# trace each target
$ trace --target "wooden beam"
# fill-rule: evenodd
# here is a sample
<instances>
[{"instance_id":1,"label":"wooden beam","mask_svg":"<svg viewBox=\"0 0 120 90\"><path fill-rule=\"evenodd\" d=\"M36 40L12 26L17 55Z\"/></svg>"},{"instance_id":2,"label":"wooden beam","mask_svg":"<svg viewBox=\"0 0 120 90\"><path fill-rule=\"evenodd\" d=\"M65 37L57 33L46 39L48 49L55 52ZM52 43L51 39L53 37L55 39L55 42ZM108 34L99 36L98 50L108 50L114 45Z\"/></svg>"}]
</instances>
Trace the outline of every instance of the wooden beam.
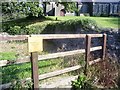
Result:
<instances>
[{"instance_id":1,"label":"wooden beam","mask_svg":"<svg viewBox=\"0 0 120 90\"><path fill-rule=\"evenodd\" d=\"M80 69L82 66L78 65L76 66L75 66L63 69L64 70L59 70L51 72L45 74L39 75L39 80L45 79L48 78L59 75L73 71Z\"/></svg>"},{"instance_id":2,"label":"wooden beam","mask_svg":"<svg viewBox=\"0 0 120 90\"><path fill-rule=\"evenodd\" d=\"M102 48L102 46L96 46L98 47L94 47L90 48L90 51L95 51L103 49Z\"/></svg>"},{"instance_id":3,"label":"wooden beam","mask_svg":"<svg viewBox=\"0 0 120 90\"><path fill-rule=\"evenodd\" d=\"M79 49L81 50L76 50L63 52L54 53L45 55L40 55L38 56L38 60L52 59L55 58L67 56L78 54L83 53L85 53L85 49Z\"/></svg>"},{"instance_id":4,"label":"wooden beam","mask_svg":"<svg viewBox=\"0 0 120 90\"><path fill-rule=\"evenodd\" d=\"M52 59L55 58L67 56L72 55L83 53L85 53L85 49L79 49L81 50L76 50L63 52L56 53L44 55L40 55L38 56L38 60ZM102 49L102 47L100 46L96 47L94 47L90 49L90 51L94 51Z\"/></svg>"},{"instance_id":5,"label":"wooden beam","mask_svg":"<svg viewBox=\"0 0 120 90\"><path fill-rule=\"evenodd\" d=\"M58 75L72 71L82 68L82 66L78 65L77 66L69 67L70 68L65 68L65 69L52 72L40 75L39 76L39 80L41 80L47 78L53 77L55 74L55 76ZM6 83L8 84L4 84L0 85L0 89L1 88L5 89L10 87L11 83ZM89 61L89 65L92 65L102 60L99 58L98 59L91 61ZM31 78L27 78L22 80L21 81L31 80ZM53 74L54 74L54 75L53 76ZM48 76L47 77L47 75L48 75Z\"/></svg>"},{"instance_id":6,"label":"wooden beam","mask_svg":"<svg viewBox=\"0 0 120 90\"><path fill-rule=\"evenodd\" d=\"M38 55L38 60L41 60L39 61L44 60L51 59L61 57L72 55L83 53L85 53L85 49L78 49L80 50L76 50L63 52L54 53L45 55ZM17 64L30 62L30 56L25 56L27 57L19 58L18 59L14 61L8 60L0 60L0 67L14 64ZM98 46L96 47L90 48L90 51L94 51L102 49L102 46Z\"/></svg>"},{"instance_id":7,"label":"wooden beam","mask_svg":"<svg viewBox=\"0 0 120 90\"><path fill-rule=\"evenodd\" d=\"M31 37L42 37L44 39L63 39L76 38L85 38L87 34L41 34L39 35L31 35ZM100 34L88 34L92 37L102 37L104 35Z\"/></svg>"},{"instance_id":8,"label":"wooden beam","mask_svg":"<svg viewBox=\"0 0 120 90\"><path fill-rule=\"evenodd\" d=\"M80 69L82 66L78 65L76 66L75 66L63 69L64 70L59 70L52 72L40 75L39 74L39 79L37 80L40 80L48 78L62 74L73 71ZM6 83L8 84L4 84L0 85L0 88L5 88L3 89L9 88L12 83ZM20 81L32 80L30 79L32 78L27 78L23 80Z\"/></svg>"},{"instance_id":9,"label":"wooden beam","mask_svg":"<svg viewBox=\"0 0 120 90\"><path fill-rule=\"evenodd\" d=\"M91 36L90 35L86 35L86 42L85 55L85 60L86 64L85 62L85 68L84 72L87 77L87 75L88 69L90 57L90 53L91 41Z\"/></svg>"},{"instance_id":10,"label":"wooden beam","mask_svg":"<svg viewBox=\"0 0 120 90\"><path fill-rule=\"evenodd\" d=\"M103 34L86 34L88 35L92 38L101 37L103 37Z\"/></svg>"},{"instance_id":11,"label":"wooden beam","mask_svg":"<svg viewBox=\"0 0 120 90\"><path fill-rule=\"evenodd\" d=\"M31 35L31 37L42 37L44 39L66 39L69 38L67 39L72 38L85 38L86 34L41 34L39 35Z\"/></svg>"},{"instance_id":12,"label":"wooden beam","mask_svg":"<svg viewBox=\"0 0 120 90\"><path fill-rule=\"evenodd\" d=\"M30 56L26 56L22 58L19 58L13 61L11 60L0 60L0 67L9 65L18 64L30 62Z\"/></svg>"},{"instance_id":13,"label":"wooden beam","mask_svg":"<svg viewBox=\"0 0 120 90\"><path fill-rule=\"evenodd\" d=\"M38 35L30 35L32 36L43 37L45 39L58 39L71 38L85 38L86 34L38 34L40 35L36 34ZM1 37L0 35L0 41L12 41L21 40L25 40L30 36L28 35L14 35L16 36L12 35L6 36L2 35ZM100 34L88 34L92 36L90 37L101 37L104 35Z\"/></svg>"},{"instance_id":14,"label":"wooden beam","mask_svg":"<svg viewBox=\"0 0 120 90\"><path fill-rule=\"evenodd\" d=\"M13 41L24 40L28 40L26 39L30 36L28 35L3 35L1 36L0 37L0 41Z\"/></svg>"},{"instance_id":15,"label":"wooden beam","mask_svg":"<svg viewBox=\"0 0 120 90\"><path fill-rule=\"evenodd\" d=\"M77 66L69 67L70 68L65 68L65 69L52 72L40 75L39 76L39 80L40 80L51 77L62 74L66 73L80 69L82 66L78 65Z\"/></svg>"},{"instance_id":16,"label":"wooden beam","mask_svg":"<svg viewBox=\"0 0 120 90\"><path fill-rule=\"evenodd\" d=\"M105 33L103 36L103 40L102 53L102 59L104 60L105 59L106 47L107 35Z\"/></svg>"},{"instance_id":17,"label":"wooden beam","mask_svg":"<svg viewBox=\"0 0 120 90\"><path fill-rule=\"evenodd\" d=\"M26 63L26 62L30 62L30 56L26 56L22 58L18 58L15 62L15 64Z\"/></svg>"},{"instance_id":18,"label":"wooden beam","mask_svg":"<svg viewBox=\"0 0 120 90\"><path fill-rule=\"evenodd\" d=\"M87 35L91 36L92 37L101 37L104 35L100 34L40 34L42 35L32 35L29 37L28 38L28 48L29 52L35 52L35 51L39 52L43 51L43 40L46 39L63 39L67 38L65 39L74 38L85 38L86 36Z\"/></svg>"},{"instance_id":19,"label":"wooden beam","mask_svg":"<svg viewBox=\"0 0 120 90\"><path fill-rule=\"evenodd\" d=\"M33 86L32 84L33 90L35 90L39 88L39 79L38 74L39 76L38 71L38 53L36 52L32 52L31 55L31 68L32 74L32 78Z\"/></svg>"},{"instance_id":20,"label":"wooden beam","mask_svg":"<svg viewBox=\"0 0 120 90\"><path fill-rule=\"evenodd\" d=\"M101 58L98 58L98 59L91 61L89 61L89 65L92 65L96 63L101 61Z\"/></svg>"},{"instance_id":21,"label":"wooden beam","mask_svg":"<svg viewBox=\"0 0 120 90\"><path fill-rule=\"evenodd\" d=\"M65 73L73 71L81 68L82 66L79 65L63 69L64 70L60 70L44 74L38 76L38 67L37 62L39 57L39 61L40 60L45 60L54 58L67 56L81 53L85 53L85 58L86 62L85 67L85 73L87 76L87 71L88 65L91 65L95 63L100 61L100 59L95 60L93 61L89 61L90 53L90 51L93 51L101 49L101 46L92 48L90 48L91 38L94 37L102 37L103 35L104 41L103 39L104 44L102 48L103 50L103 56L102 58L106 57L105 56L106 38L105 33L104 35L100 34L86 34L88 35L84 34L56 34L52 35L54 34L51 34L47 35L33 35L31 36L35 38L35 39L31 41L35 41L37 42L36 38L37 40L39 37L43 39L58 39L73 38L85 38L86 36L86 49L77 50L64 52L55 53L46 55L42 55L38 56L38 53L37 52L31 53L31 57L30 60L20 61L19 60L14 62L15 61L8 62L8 60L6 61L1 62L3 66L4 65L5 67L5 63L10 64L16 63L17 64L25 62L29 62L31 59L32 73L33 89L35 89L39 88L39 78L40 80L51 77ZM29 80L32 78L28 78L25 80ZM32 51L34 51L38 50L36 49L34 50ZM35 45L34 43L33 47ZM31 50L30 52L32 52Z\"/></svg>"}]
</instances>

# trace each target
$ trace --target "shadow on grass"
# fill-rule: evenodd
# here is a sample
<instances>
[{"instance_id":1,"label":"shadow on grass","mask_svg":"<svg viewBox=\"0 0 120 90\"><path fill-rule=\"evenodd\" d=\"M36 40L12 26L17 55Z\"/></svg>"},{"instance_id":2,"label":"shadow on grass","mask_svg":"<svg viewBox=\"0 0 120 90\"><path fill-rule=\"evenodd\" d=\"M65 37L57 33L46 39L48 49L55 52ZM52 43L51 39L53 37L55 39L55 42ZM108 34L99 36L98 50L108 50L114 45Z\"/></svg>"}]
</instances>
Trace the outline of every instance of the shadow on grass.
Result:
<instances>
[{"instance_id":1,"label":"shadow on grass","mask_svg":"<svg viewBox=\"0 0 120 90\"><path fill-rule=\"evenodd\" d=\"M17 66L10 66L8 67L2 67L2 71L1 69L2 75L2 83L7 83L12 82L16 80L19 80L20 79L17 74L17 73L21 71L17 68L15 67Z\"/></svg>"},{"instance_id":2,"label":"shadow on grass","mask_svg":"<svg viewBox=\"0 0 120 90\"><path fill-rule=\"evenodd\" d=\"M111 22L118 25L118 21L119 22L117 18L112 18L114 19L108 19L105 21Z\"/></svg>"},{"instance_id":3,"label":"shadow on grass","mask_svg":"<svg viewBox=\"0 0 120 90\"><path fill-rule=\"evenodd\" d=\"M53 19L48 17L25 17L27 18L22 18L9 21L3 22L4 23L14 23L18 24L18 25L23 23L27 23L27 25L36 23L37 22L41 22L50 20L53 21L57 21Z\"/></svg>"},{"instance_id":4,"label":"shadow on grass","mask_svg":"<svg viewBox=\"0 0 120 90\"><path fill-rule=\"evenodd\" d=\"M13 65L11 65L4 67L1 68L2 76L2 83L7 83L12 82L16 80L20 80L26 78L31 77L31 64L29 63L25 64ZM54 63L49 63L43 62L45 63L39 63L38 67L40 70L41 74L45 73L46 72L50 72L45 70L48 68L50 68L50 66L53 66L57 64L56 62Z\"/></svg>"}]
</instances>

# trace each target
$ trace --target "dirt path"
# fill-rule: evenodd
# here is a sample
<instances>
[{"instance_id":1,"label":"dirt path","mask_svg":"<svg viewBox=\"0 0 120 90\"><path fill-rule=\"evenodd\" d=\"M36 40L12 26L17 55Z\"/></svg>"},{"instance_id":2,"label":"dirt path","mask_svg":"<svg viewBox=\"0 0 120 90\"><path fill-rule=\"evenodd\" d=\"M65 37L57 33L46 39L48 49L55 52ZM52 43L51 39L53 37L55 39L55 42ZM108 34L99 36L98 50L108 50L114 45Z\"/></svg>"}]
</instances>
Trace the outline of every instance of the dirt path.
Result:
<instances>
[{"instance_id":1,"label":"dirt path","mask_svg":"<svg viewBox=\"0 0 120 90\"><path fill-rule=\"evenodd\" d=\"M58 80L58 78L51 80L53 81L47 82L40 84L40 88L71 88L72 86L71 85L71 81L75 81L73 80L77 79L78 76L69 76L65 77L61 77L60 79L60 76Z\"/></svg>"}]
</instances>

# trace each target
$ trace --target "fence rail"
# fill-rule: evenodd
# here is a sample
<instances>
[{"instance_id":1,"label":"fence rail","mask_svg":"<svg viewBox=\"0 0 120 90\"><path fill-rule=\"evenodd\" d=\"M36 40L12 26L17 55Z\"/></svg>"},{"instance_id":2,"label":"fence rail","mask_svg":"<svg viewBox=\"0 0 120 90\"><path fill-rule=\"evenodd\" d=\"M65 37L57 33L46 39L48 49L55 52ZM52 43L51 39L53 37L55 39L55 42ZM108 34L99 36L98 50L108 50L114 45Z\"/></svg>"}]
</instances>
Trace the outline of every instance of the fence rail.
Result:
<instances>
[{"instance_id":1,"label":"fence rail","mask_svg":"<svg viewBox=\"0 0 120 90\"><path fill-rule=\"evenodd\" d=\"M32 78L27 78L27 80L32 80L33 84L33 89L38 88L39 88L39 80L51 77L65 73L73 71L81 68L82 66L79 65L71 67L65 68L65 69L52 72L40 75L38 73L38 64L37 66L38 61L51 59L61 57L72 55L76 54L85 53L85 68L84 72L87 76L87 72L88 66L98 62L102 59L104 60L105 59L106 43L106 39L107 35L105 34L56 34L58 35L51 34L47 34L49 35L32 35L29 37L41 37L43 39L58 39L75 38L84 38L86 41L86 48L84 49L75 50L71 51L61 52L55 53L44 55L38 55L38 52L31 52L31 56L27 56L24 58L17 59L17 60L12 62L12 61L5 60L1 61L0 62L0 66L5 66L14 64L18 64L22 63L31 62ZM94 37L101 37L103 41L103 45L102 46L92 47L91 46L91 39ZM101 50L102 54L103 55L99 58L95 60L91 61L89 61L90 57L90 52L95 51L97 50ZM4 85L0 86L4 88L4 87L8 84Z\"/></svg>"},{"instance_id":2,"label":"fence rail","mask_svg":"<svg viewBox=\"0 0 120 90\"><path fill-rule=\"evenodd\" d=\"M29 36L35 37L33 36L38 37L42 37L44 39L59 39L72 38L85 38L86 36L86 34L42 34L38 35L0 35L0 41L18 41L27 40ZM104 35L100 34L88 34L92 36L90 37L101 37Z\"/></svg>"},{"instance_id":3,"label":"fence rail","mask_svg":"<svg viewBox=\"0 0 120 90\"><path fill-rule=\"evenodd\" d=\"M63 52L54 53L45 55L38 55L38 61L50 59L61 57L72 55L76 54L85 53L85 49L78 49L80 50L76 50ZM18 64L30 62L30 56L27 56L23 58L19 58L14 61L8 60L1 60L0 62L0 66L5 66L9 65ZM102 46L98 46L96 47L90 48L90 51L93 51L102 49Z\"/></svg>"},{"instance_id":4,"label":"fence rail","mask_svg":"<svg viewBox=\"0 0 120 90\"><path fill-rule=\"evenodd\" d=\"M17 41L28 40L26 39L30 36L28 35L0 35L0 41Z\"/></svg>"},{"instance_id":5,"label":"fence rail","mask_svg":"<svg viewBox=\"0 0 120 90\"><path fill-rule=\"evenodd\" d=\"M40 35L38 34L36 35L31 35L31 37L41 37L43 39L63 39L76 38L85 38L86 36L86 34L41 34ZM87 34L88 35L92 37L103 37L103 34Z\"/></svg>"},{"instance_id":6,"label":"fence rail","mask_svg":"<svg viewBox=\"0 0 120 90\"><path fill-rule=\"evenodd\" d=\"M89 59L90 55L91 49L91 41L92 37L103 37L103 43L102 48L99 49L102 49L102 58L103 60L105 56L106 42L106 34L62 34L64 35L60 34L56 34L58 35L31 35L31 37L41 37L43 39L59 39L74 38L85 38L86 40L86 46L85 51L83 49L83 53L85 52L85 61L86 61L84 73L85 73L86 76L87 74L88 66L94 63L95 62L99 62L100 60L100 58L99 58L96 60L95 60L92 62L89 61L90 57ZM40 75L39 77L38 75L38 68L36 67L37 65L38 64L34 65L32 64L32 74L33 86L34 90L35 88L39 88L39 83L35 83L38 82L39 82ZM46 76L46 78L51 77L56 75L60 75L60 74L72 71L73 69L70 68L74 68L74 70L78 69L82 66L72 66L74 67L67 68L67 72L66 69L62 70L63 71L50 72L52 73L45 74L43 75L45 79ZM52 57L52 55L47 57L47 59L56 58L58 57L56 56L62 56L63 56L64 53L64 56L71 55L69 54L71 53L67 53L63 52L63 53L60 54L60 53L57 55L57 53L55 57L54 54ZM31 54L32 56L30 57L32 57L31 59L31 63L32 61L33 63L33 59L32 58L37 58L38 60L34 61L35 63L37 63L39 59L41 57L38 58L38 57L38 52L32 52ZM95 51L97 50L92 50ZM78 51L77 53L79 53ZM73 54L75 54L74 52ZM44 59L43 57L42 59ZM42 74L41 76L42 78ZM37 75L38 77L36 77Z\"/></svg>"}]
</instances>

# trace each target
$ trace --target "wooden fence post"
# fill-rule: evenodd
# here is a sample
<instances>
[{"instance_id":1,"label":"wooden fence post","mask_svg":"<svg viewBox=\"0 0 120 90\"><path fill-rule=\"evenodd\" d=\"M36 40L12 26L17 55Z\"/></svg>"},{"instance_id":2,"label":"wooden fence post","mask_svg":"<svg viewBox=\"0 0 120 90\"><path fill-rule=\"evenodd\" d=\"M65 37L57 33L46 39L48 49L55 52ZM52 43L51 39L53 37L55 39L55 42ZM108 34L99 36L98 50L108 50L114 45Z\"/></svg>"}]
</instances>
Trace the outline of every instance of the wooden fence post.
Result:
<instances>
[{"instance_id":1,"label":"wooden fence post","mask_svg":"<svg viewBox=\"0 0 120 90\"><path fill-rule=\"evenodd\" d=\"M87 34L86 37L86 42L85 55L85 69L84 73L87 77L88 65L89 65L90 53L91 41L91 36Z\"/></svg>"},{"instance_id":2,"label":"wooden fence post","mask_svg":"<svg viewBox=\"0 0 120 90\"><path fill-rule=\"evenodd\" d=\"M103 39L102 52L102 60L106 59L105 58L106 46L107 35L105 34L103 34Z\"/></svg>"},{"instance_id":3,"label":"wooden fence post","mask_svg":"<svg viewBox=\"0 0 120 90\"><path fill-rule=\"evenodd\" d=\"M32 52L31 55L31 63L32 77L32 81L33 85L32 86L33 90L38 90L39 88L39 80L38 67L38 53L36 52Z\"/></svg>"}]
</instances>

